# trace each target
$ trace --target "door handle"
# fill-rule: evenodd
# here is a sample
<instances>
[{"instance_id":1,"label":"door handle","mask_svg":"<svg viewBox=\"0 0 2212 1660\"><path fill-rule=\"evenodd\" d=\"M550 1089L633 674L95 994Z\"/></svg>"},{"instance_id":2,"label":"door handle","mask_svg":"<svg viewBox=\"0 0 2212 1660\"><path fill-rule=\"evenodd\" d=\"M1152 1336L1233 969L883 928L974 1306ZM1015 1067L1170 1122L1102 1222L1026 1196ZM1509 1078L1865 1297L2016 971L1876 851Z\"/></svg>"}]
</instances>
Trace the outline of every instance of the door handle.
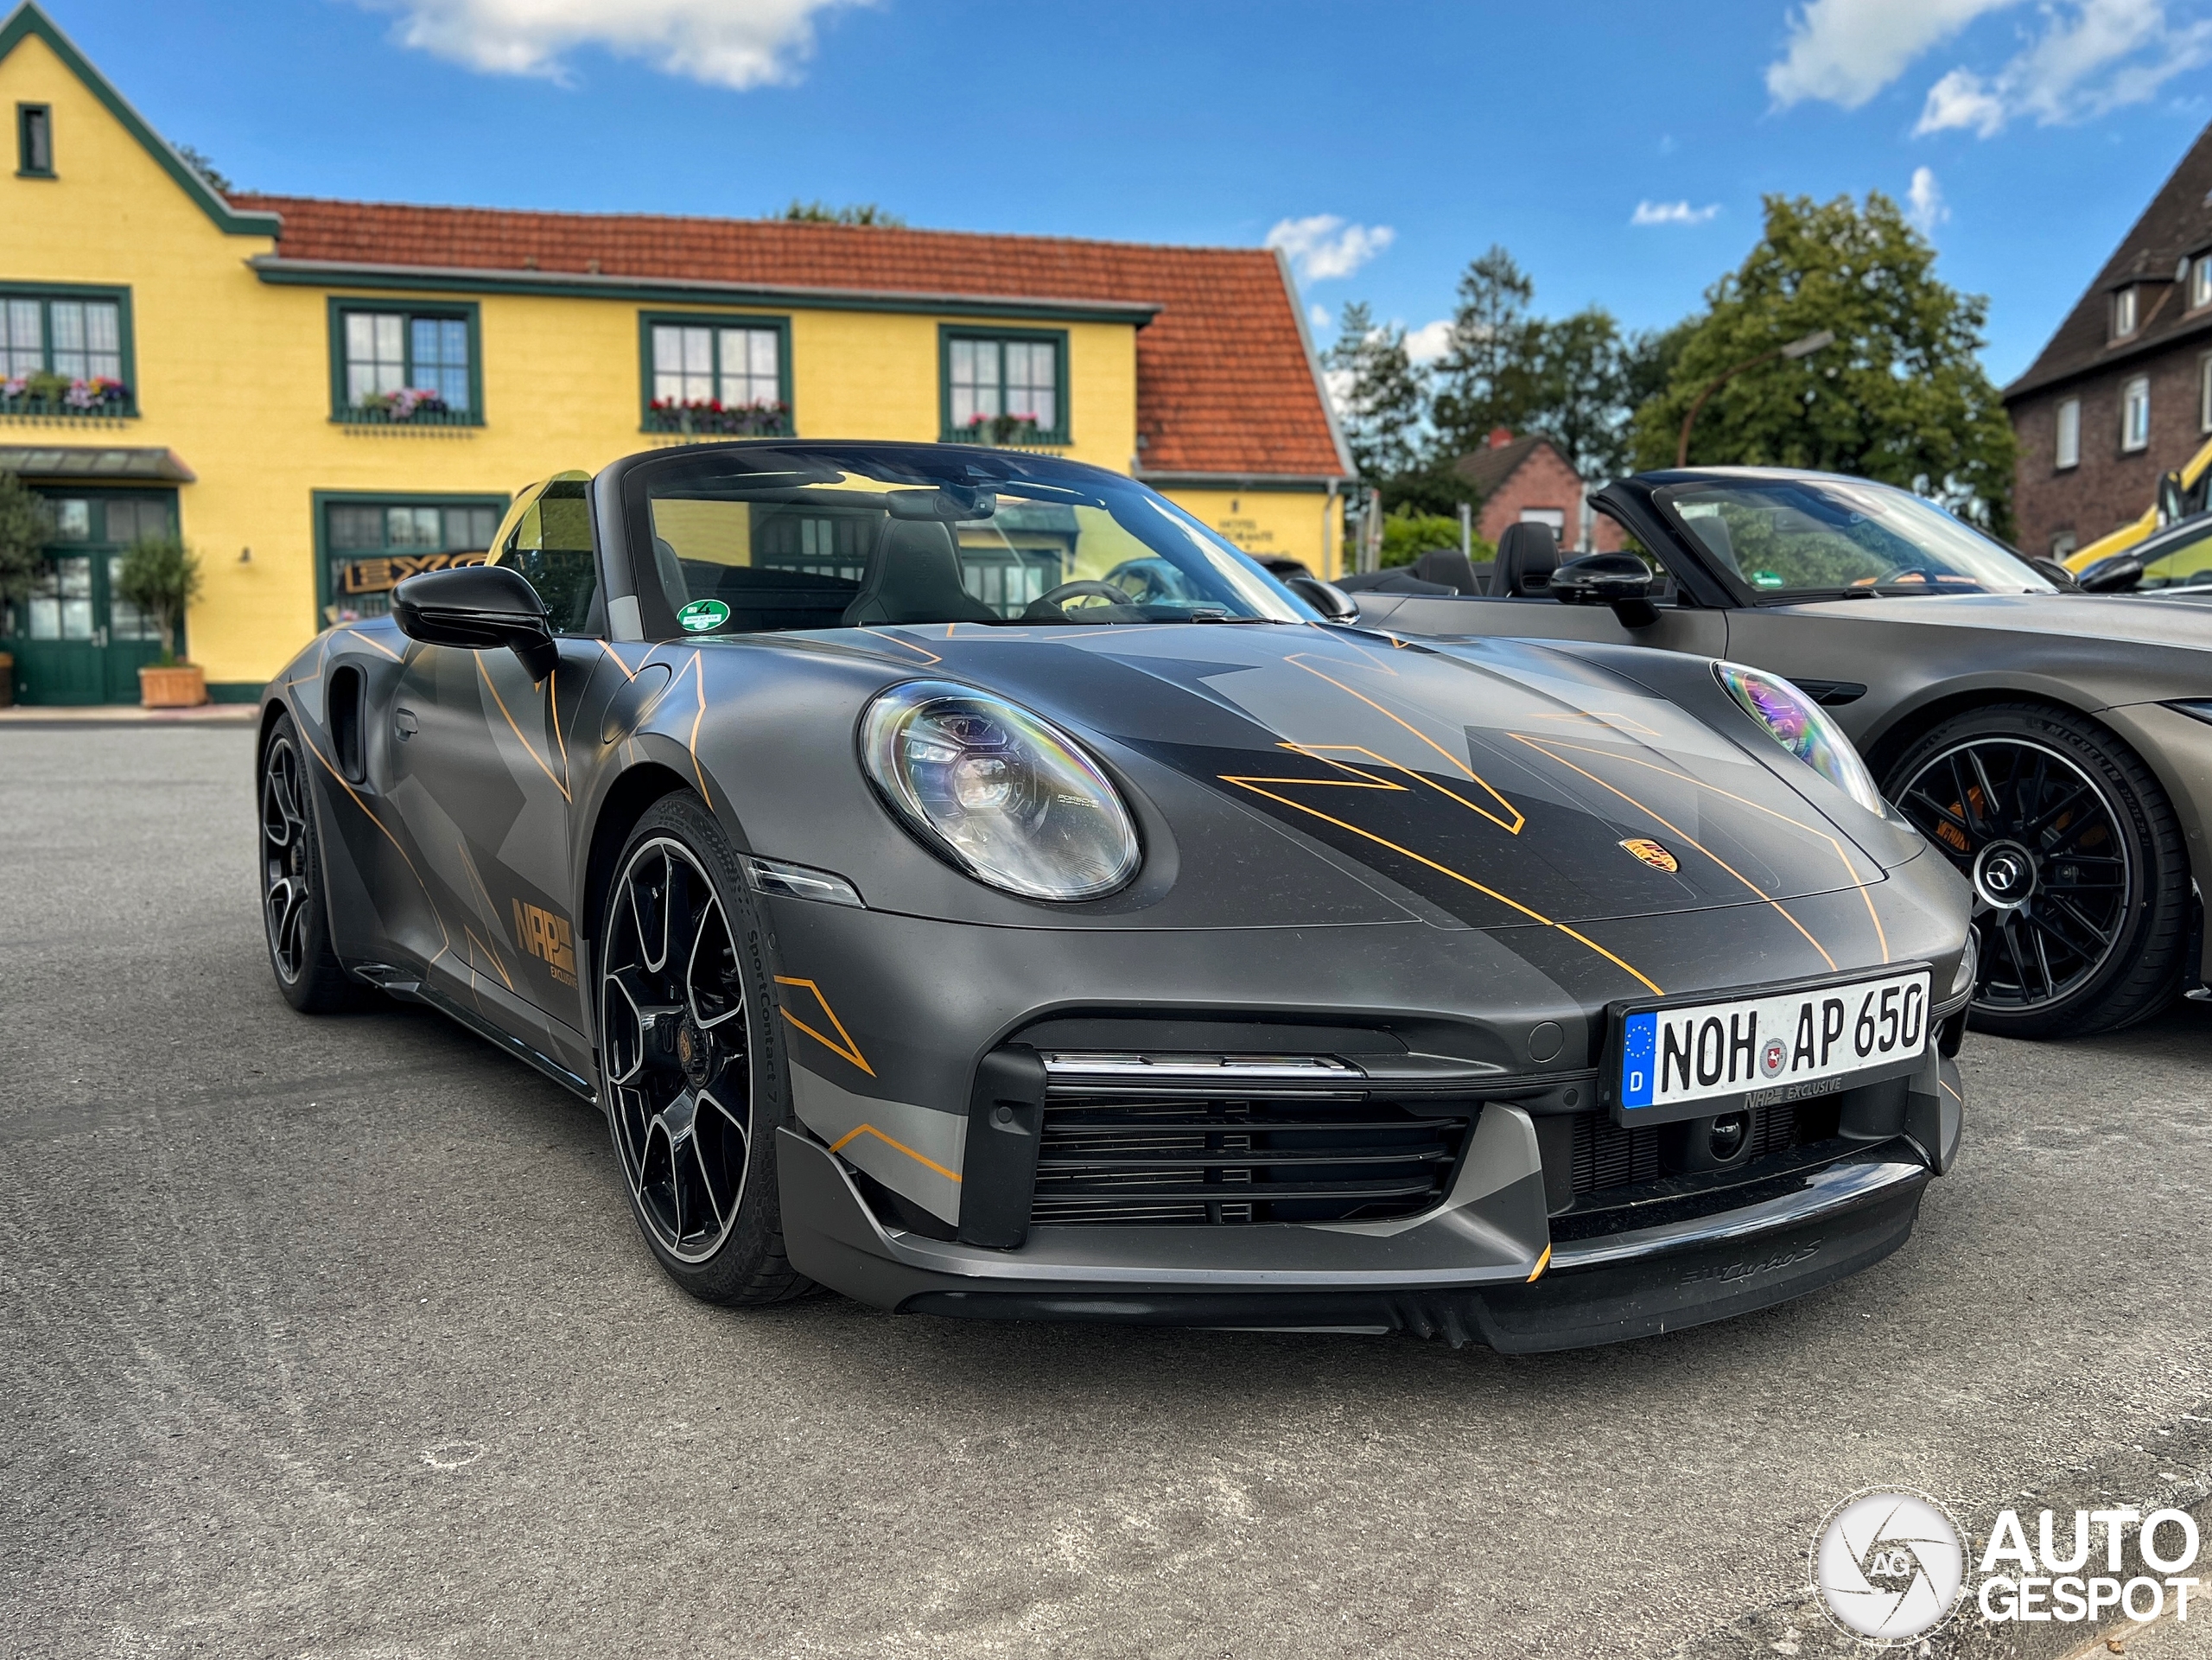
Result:
<instances>
[{"instance_id":1,"label":"door handle","mask_svg":"<svg viewBox=\"0 0 2212 1660\"><path fill-rule=\"evenodd\" d=\"M397 737L404 741L416 734L419 728L417 718L411 710L402 708L395 710L393 719L394 728Z\"/></svg>"}]
</instances>

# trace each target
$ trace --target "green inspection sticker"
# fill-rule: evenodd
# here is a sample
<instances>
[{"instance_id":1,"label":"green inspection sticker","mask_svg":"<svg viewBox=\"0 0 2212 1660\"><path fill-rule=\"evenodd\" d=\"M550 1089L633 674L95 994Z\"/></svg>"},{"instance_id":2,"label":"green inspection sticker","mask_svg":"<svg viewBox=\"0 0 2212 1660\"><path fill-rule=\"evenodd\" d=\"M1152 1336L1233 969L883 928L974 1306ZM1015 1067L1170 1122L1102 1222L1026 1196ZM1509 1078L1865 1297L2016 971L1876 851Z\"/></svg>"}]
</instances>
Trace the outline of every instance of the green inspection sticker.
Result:
<instances>
[{"instance_id":1,"label":"green inspection sticker","mask_svg":"<svg viewBox=\"0 0 2212 1660\"><path fill-rule=\"evenodd\" d=\"M721 601L715 600L699 600L686 604L677 614L679 623L685 631L696 633L712 631L722 626L730 617L730 608Z\"/></svg>"},{"instance_id":2,"label":"green inspection sticker","mask_svg":"<svg viewBox=\"0 0 2212 1660\"><path fill-rule=\"evenodd\" d=\"M1784 579L1778 574L1766 569L1754 573L1752 579L1755 585L1762 588L1778 588L1784 586Z\"/></svg>"}]
</instances>

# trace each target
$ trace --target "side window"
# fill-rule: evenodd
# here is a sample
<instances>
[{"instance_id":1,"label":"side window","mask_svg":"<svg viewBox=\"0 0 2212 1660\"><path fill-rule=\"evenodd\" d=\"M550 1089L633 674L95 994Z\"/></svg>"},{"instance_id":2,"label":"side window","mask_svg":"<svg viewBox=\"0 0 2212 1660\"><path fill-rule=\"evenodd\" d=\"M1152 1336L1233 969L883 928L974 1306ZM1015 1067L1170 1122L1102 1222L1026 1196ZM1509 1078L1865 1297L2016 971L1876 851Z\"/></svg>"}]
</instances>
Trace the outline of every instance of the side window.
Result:
<instances>
[{"instance_id":1,"label":"side window","mask_svg":"<svg viewBox=\"0 0 2212 1660\"><path fill-rule=\"evenodd\" d=\"M520 573L543 600L556 633L588 635L601 631L597 564L592 540L588 477L581 474L552 480L523 506L490 563Z\"/></svg>"},{"instance_id":2,"label":"side window","mask_svg":"<svg viewBox=\"0 0 2212 1660\"><path fill-rule=\"evenodd\" d=\"M2190 540L2148 563L2139 586L2146 589L2167 587L2194 587L2212 583L2212 531Z\"/></svg>"}]
</instances>

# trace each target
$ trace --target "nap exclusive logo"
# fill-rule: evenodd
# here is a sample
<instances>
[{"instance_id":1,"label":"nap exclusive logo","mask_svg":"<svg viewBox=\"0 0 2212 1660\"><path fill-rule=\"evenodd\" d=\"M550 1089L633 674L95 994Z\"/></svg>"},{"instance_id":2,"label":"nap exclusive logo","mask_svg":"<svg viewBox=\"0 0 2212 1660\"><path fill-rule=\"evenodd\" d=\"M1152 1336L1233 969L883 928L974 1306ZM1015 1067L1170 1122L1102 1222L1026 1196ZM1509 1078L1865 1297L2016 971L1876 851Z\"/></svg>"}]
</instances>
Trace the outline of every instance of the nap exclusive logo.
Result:
<instances>
[{"instance_id":1,"label":"nap exclusive logo","mask_svg":"<svg viewBox=\"0 0 2212 1660\"><path fill-rule=\"evenodd\" d=\"M1979 1585L1968 1586L1967 1540L1948 1511L1929 1495L1907 1490L1872 1490L1853 1495L1833 1511L1815 1536L1810 1568L1825 1609L1834 1622L1854 1636L1885 1647L1916 1642L1968 1606L1986 1624L2108 1622L2117 1617L2147 1624L2168 1613L2188 1619L2200 1541L2196 1519L2182 1510L2115 1506L2065 1513L2043 1510L2029 1525L2013 1508L1999 1511L1979 1562ZM2123 1565L2131 1533L2139 1562L2154 1572L2126 1572Z\"/></svg>"},{"instance_id":2,"label":"nap exclusive logo","mask_svg":"<svg viewBox=\"0 0 2212 1660\"><path fill-rule=\"evenodd\" d=\"M575 960L571 925L567 919L517 899L512 900L517 937L524 951L544 962L556 982L574 986Z\"/></svg>"}]
</instances>

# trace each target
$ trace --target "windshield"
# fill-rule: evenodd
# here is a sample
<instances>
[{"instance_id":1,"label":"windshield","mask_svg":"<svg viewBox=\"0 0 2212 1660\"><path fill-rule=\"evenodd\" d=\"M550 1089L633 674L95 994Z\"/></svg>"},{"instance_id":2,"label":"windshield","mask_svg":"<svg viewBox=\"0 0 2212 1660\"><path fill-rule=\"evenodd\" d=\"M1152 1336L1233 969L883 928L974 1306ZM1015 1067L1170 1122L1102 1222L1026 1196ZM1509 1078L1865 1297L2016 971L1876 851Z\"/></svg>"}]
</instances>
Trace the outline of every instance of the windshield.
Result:
<instances>
[{"instance_id":1,"label":"windshield","mask_svg":"<svg viewBox=\"0 0 2212 1660\"><path fill-rule=\"evenodd\" d=\"M1965 592L2056 593L2056 587L2020 558L1944 510L1905 491L1861 480L1817 479L1743 479L1700 483L1669 491L1663 499L1694 538L1758 601L1859 592L1902 595Z\"/></svg>"},{"instance_id":2,"label":"windshield","mask_svg":"<svg viewBox=\"0 0 2212 1660\"><path fill-rule=\"evenodd\" d=\"M728 445L641 467L642 513L658 577L677 629L691 636L899 625L1084 625L1309 622L1318 616L1251 560L1173 503L1132 480L1090 467L999 451L943 447Z\"/></svg>"}]
</instances>

